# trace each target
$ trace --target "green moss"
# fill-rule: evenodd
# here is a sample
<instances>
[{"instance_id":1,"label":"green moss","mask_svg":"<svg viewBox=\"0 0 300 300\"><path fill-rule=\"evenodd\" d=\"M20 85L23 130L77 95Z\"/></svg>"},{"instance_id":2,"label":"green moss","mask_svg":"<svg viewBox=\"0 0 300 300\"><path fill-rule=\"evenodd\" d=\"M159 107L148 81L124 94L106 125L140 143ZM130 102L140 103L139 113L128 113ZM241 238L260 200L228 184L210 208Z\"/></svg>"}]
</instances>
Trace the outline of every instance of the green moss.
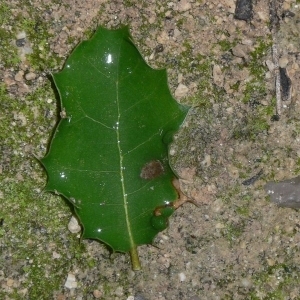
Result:
<instances>
[{"instance_id":1,"label":"green moss","mask_svg":"<svg viewBox=\"0 0 300 300\"><path fill-rule=\"evenodd\" d=\"M216 43L221 47L222 52L223 50L224 52L229 50L233 48L233 47L237 45L237 40L236 40L232 42L231 42L227 40L221 40Z\"/></svg>"},{"instance_id":2,"label":"green moss","mask_svg":"<svg viewBox=\"0 0 300 300\"><path fill-rule=\"evenodd\" d=\"M125 7L130 7L134 6L135 2L131 0L126 0L123 2Z\"/></svg>"},{"instance_id":3,"label":"green moss","mask_svg":"<svg viewBox=\"0 0 300 300\"><path fill-rule=\"evenodd\" d=\"M260 100L264 97L266 92L265 89L266 89L264 85L260 87L253 87L251 82L249 85L247 84L243 100L249 104L251 108L250 113L248 112L244 119L243 118L242 123L237 126L233 133L233 138L237 139L256 140L259 134L265 134L269 131L271 121L271 117L274 113L275 103L276 101L274 97L271 99L271 103L268 105L261 105Z\"/></svg>"},{"instance_id":4,"label":"green moss","mask_svg":"<svg viewBox=\"0 0 300 300\"><path fill-rule=\"evenodd\" d=\"M248 206L239 206L241 207L237 207L235 211L236 211L237 214L244 216L248 216L249 214L249 210Z\"/></svg>"},{"instance_id":5,"label":"green moss","mask_svg":"<svg viewBox=\"0 0 300 300\"><path fill-rule=\"evenodd\" d=\"M20 58L18 54L18 49L14 42L15 42L17 33L24 31L32 47L33 53L28 55L28 59L31 63L31 67L37 70L43 71L51 69L58 66L60 59L56 54L51 53L50 49L49 40L51 36L48 31L49 27L48 23L40 17L40 12L33 7L29 1L23 0L21 4L24 7L28 14L13 16L11 14L12 9L5 4L0 4L0 25L4 24L12 29L8 31L2 28L0 31L2 53L1 58L2 63L7 67L17 67L20 62Z\"/></svg>"},{"instance_id":6,"label":"green moss","mask_svg":"<svg viewBox=\"0 0 300 300\"><path fill-rule=\"evenodd\" d=\"M0 191L6 201L0 201L0 219L3 219L3 224L0 228L0 234L2 241L0 255L0 269L5 270L5 275L10 276L6 263L10 263L10 270L15 270L22 278L20 286L9 294L11 299L48 299L52 297L54 291L59 289L62 285L73 264L86 266L91 264L90 258L86 256L86 251L75 236L69 233L66 227L71 215L68 204L59 197L46 193L41 192L45 184L46 178L41 166L31 153L39 153L40 139L45 137L45 130L49 133L54 124L52 118L45 118L45 114L54 104L44 100L54 98L50 82L37 89L29 95L21 99L15 99L8 95L4 85L0 85L0 113L1 120L0 124L1 154L0 161L2 168L0 175ZM7 291L0 290L0 299L7 298ZM62 255L58 260L53 258L53 251ZM11 252L10 261L2 256L2 250L5 255ZM17 117L21 113L25 120L26 124ZM19 293L26 288L27 292L26 296ZM23 150L28 146L32 147L31 151ZM67 245L64 240L68 240Z\"/></svg>"},{"instance_id":7,"label":"green moss","mask_svg":"<svg viewBox=\"0 0 300 300\"><path fill-rule=\"evenodd\" d=\"M294 172L295 176L296 175L300 173L300 158L298 158L296 162L296 168Z\"/></svg>"},{"instance_id":8,"label":"green moss","mask_svg":"<svg viewBox=\"0 0 300 300\"><path fill-rule=\"evenodd\" d=\"M242 101L250 106L253 110L244 121L244 124L235 130L233 137L238 138L255 140L258 134L263 132L267 132L270 126L270 117L274 112L275 104L275 100L273 97L270 105L266 106L260 105L261 99L265 98L267 94L267 89L265 83L266 66L264 64L264 58L271 45L271 40L269 36L267 39L259 39L255 48L255 50L250 53L250 60L246 66L242 66L249 68L252 79L247 82Z\"/></svg>"},{"instance_id":9,"label":"green moss","mask_svg":"<svg viewBox=\"0 0 300 300\"><path fill-rule=\"evenodd\" d=\"M11 16L11 8L5 3L1 3L0 6L0 26L8 22L8 21Z\"/></svg>"},{"instance_id":10,"label":"green moss","mask_svg":"<svg viewBox=\"0 0 300 300\"><path fill-rule=\"evenodd\" d=\"M199 106L205 109L212 107L212 102L208 99L214 100L218 103L224 93L224 91L212 84L211 80L212 68L212 60L210 57L206 57L199 55L196 59L194 63L194 71L199 79L197 81L198 90L195 96L190 100L194 106Z\"/></svg>"},{"instance_id":11,"label":"green moss","mask_svg":"<svg viewBox=\"0 0 300 300\"><path fill-rule=\"evenodd\" d=\"M276 264L273 266L266 266L264 270L258 273L254 274L253 281L255 286L255 290L251 292L247 298L252 300L257 299L272 300L285 299L291 290L298 290L300 282L299 275L299 266L288 264ZM274 284L275 277L277 281L277 284ZM294 299L299 299L298 297Z\"/></svg>"},{"instance_id":12,"label":"green moss","mask_svg":"<svg viewBox=\"0 0 300 300\"><path fill-rule=\"evenodd\" d=\"M242 234L244 230L245 225L244 222L241 221L240 223L236 224L237 223L232 223L230 222L226 223L225 227L222 231L222 235L224 236L231 246L235 243L236 243L236 241Z\"/></svg>"},{"instance_id":13,"label":"green moss","mask_svg":"<svg viewBox=\"0 0 300 300\"><path fill-rule=\"evenodd\" d=\"M229 88L233 89L234 91L238 91L239 87L241 82L239 81L238 81Z\"/></svg>"},{"instance_id":14,"label":"green moss","mask_svg":"<svg viewBox=\"0 0 300 300\"><path fill-rule=\"evenodd\" d=\"M183 23L184 25L185 19L183 18L181 18L177 20L176 24L180 31L181 28L182 30Z\"/></svg>"},{"instance_id":15,"label":"green moss","mask_svg":"<svg viewBox=\"0 0 300 300\"><path fill-rule=\"evenodd\" d=\"M255 48L250 54L251 59L250 60L248 64L248 66L250 70L251 75L253 75L258 79L264 79L267 68L264 64L263 60L267 53L270 49L272 42L271 36L267 36L269 37L263 38L265 39L259 38L257 42L257 46Z\"/></svg>"},{"instance_id":16,"label":"green moss","mask_svg":"<svg viewBox=\"0 0 300 300\"><path fill-rule=\"evenodd\" d=\"M8 30L4 28L0 28L1 49L0 54L0 59L2 64L6 67L13 67L19 64L20 60L20 59L17 52L17 47L13 45L12 41L15 39L15 31L13 25L11 30ZM11 8L6 4L1 2L0 7L0 27L4 25L9 26L12 19Z\"/></svg>"},{"instance_id":17,"label":"green moss","mask_svg":"<svg viewBox=\"0 0 300 300\"><path fill-rule=\"evenodd\" d=\"M8 182L6 176L6 182L3 186L1 177L0 189L5 196L5 206L0 205L1 216L4 220L3 228L6 233L4 237L5 253L12 253L11 260L11 268L24 275L24 279L21 286L28 289L28 299L46 299L51 295L54 290L58 289L65 274L61 272L70 267L71 263L63 259L54 262L52 256L52 251L61 252L61 247L60 236L62 236L66 230L62 224L67 221L68 217L63 220L57 216L68 209L63 201L59 202L55 198L50 195L36 193L37 184L35 180L27 178L25 182ZM48 244L54 244L53 249L49 248ZM72 243L76 248L76 240ZM12 299L21 299L21 297L15 297ZM36 170L37 165L33 166Z\"/></svg>"},{"instance_id":18,"label":"green moss","mask_svg":"<svg viewBox=\"0 0 300 300\"><path fill-rule=\"evenodd\" d=\"M265 76L267 69L264 63L264 58L271 46L271 37L264 39L258 39L256 48L250 53L250 61L245 66L249 68L252 79L246 84L246 88L244 93L243 102L252 104L259 101L265 97L267 93L265 83Z\"/></svg>"},{"instance_id":19,"label":"green moss","mask_svg":"<svg viewBox=\"0 0 300 300\"><path fill-rule=\"evenodd\" d=\"M249 206L251 205L252 197L250 194L246 194L241 197L239 202L239 206L238 206L235 208L235 212L243 217L248 217L249 215Z\"/></svg>"},{"instance_id":20,"label":"green moss","mask_svg":"<svg viewBox=\"0 0 300 300\"><path fill-rule=\"evenodd\" d=\"M37 70L43 71L55 68L60 63L60 59L56 54L51 53L50 48L49 41L51 37L51 34L49 34L48 29L49 28L48 24L37 15L36 12L31 12L32 15L30 19L25 18L21 20L19 26L20 30L24 30L28 38L31 43L33 52L27 56L28 60L30 61L31 67Z\"/></svg>"}]
</instances>

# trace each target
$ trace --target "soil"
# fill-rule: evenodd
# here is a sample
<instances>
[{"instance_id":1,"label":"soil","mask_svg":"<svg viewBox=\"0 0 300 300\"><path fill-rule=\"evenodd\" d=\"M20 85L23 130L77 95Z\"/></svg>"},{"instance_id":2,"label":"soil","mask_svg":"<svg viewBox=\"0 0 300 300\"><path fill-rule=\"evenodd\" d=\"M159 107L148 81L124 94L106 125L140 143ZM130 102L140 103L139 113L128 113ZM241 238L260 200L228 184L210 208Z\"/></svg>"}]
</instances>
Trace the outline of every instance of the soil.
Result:
<instances>
[{"instance_id":1,"label":"soil","mask_svg":"<svg viewBox=\"0 0 300 300\"><path fill-rule=\"evenodd\" d=\"M299 44L300 4L298 0L276 1L278 22L272 36L270 29L269 1L261 0L253 1L253 18L247 21L235 19L235 0L129 1L114 0L61 1L39 0L25 1L3 0L0 5L0 79L1 106L0 117L0 299L125 299L129 300L214 299L299 299L300 267L300 218L298 210L276 206L263 188L268 181L280 181L295 177L300 173L300 151L297 146L300 139L299 97L300 93ZM171 218L169 227L156 237L153 244L138 247L143 270L138 272L131 271L129 254L113 253L101 243L89 240L80 241L80 228L74 221L68 226L72 213L69 206L60 196L42 192L47 180L45 172L34 156L43 157L60 114L58 98L49 78L52 73L61 70L66 59L79 42L90 37L99 25L114 29L123 25L129 25L133 39L147 62L154 68L167 68L170 89L178 101L192 107L170 149L170 163L180 178L182 191L199 205L188 203L178 208ZM280 116L276 115L275 76L271 45L277 43L280 67L284 69L291 82L292 90L282 103Z\"/></svg>"}]
</instances>

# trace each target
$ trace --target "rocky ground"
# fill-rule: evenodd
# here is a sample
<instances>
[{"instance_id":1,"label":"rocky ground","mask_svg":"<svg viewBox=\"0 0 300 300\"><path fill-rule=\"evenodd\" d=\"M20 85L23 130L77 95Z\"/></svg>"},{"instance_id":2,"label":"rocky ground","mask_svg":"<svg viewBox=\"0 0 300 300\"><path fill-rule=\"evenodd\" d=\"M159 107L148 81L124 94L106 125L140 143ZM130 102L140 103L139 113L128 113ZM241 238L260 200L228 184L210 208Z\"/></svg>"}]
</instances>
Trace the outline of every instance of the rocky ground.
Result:
<instances>
[{"instance_id":1,"label":"rocky ground","mask_svg":"<svg viewBox=\"0 0 300 300\"><path fill-rule=\"evenodd\" d=\"M272 203L263 187L270 181L279 181L297 176L300 172L300 152L297 146L300 138L299 102L300 4L298 0L275 1L279 22L272 37L270 30L269 1L261 0L253 1L253 13L250 21L235 19L236 0L129 1L112 1L98 0L76 1L3 0L0 5L0 100L0 271L0 299L126 299L130 300L183 299L299 299L300 219L298 211L290 208L281 208ZM68 205L58 196L43 192L47 176L36 159L45 156L48 143L59 115L58 100L49 79L50 74L61 69L66 58L79 42L90 37L99 24L108 28L117 28L122 24L128 24L134 39L146 61L154 68L168 68L170 90L179 101L192 107L170 150L170 162L181 178L182 190L200 205L187 204L179 208L170 219L170 227L155 238L154 245L144 245L138 249L144 270L137 272L131 270L129 254L110 253L105 246L95 241L86 240L79 244L80 233L69 223L72 214ZM273 40L277 43L280 67L286 71L292 86L282 103L280 117L276 116L275 73L271 48Z\"/></svg>"}]
</instances>

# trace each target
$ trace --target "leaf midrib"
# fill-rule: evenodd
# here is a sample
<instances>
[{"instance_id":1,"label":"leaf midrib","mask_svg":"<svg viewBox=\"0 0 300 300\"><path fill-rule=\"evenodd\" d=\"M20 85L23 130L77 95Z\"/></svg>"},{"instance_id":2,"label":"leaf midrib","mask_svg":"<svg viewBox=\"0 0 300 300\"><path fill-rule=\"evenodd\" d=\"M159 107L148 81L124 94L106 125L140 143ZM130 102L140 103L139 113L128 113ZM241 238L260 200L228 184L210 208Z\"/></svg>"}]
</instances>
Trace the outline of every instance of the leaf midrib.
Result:
<instances>
[{"instance_id":1,"label":"leaf midrib","mask_svg":"<svg viewBox=\"0 0 300 300\"><path fill-rule=\"evenodd\" d=\"M119 154L120 168L120 179L122 188L123 198L123 203L125 215L126 224L129 237L129 241L132 249L136 246L133 238L129 216L127 200L127 195L125 185L125 180L123 170L124 170L123 163L123 157L122 153L120 137L120 133L119 129L121 113L120 114L119 95L119 82L117 79L116 84L116 96L117 110L118 116L116 126L116 133L118 149Z\"/></svg>"}]
</instances>

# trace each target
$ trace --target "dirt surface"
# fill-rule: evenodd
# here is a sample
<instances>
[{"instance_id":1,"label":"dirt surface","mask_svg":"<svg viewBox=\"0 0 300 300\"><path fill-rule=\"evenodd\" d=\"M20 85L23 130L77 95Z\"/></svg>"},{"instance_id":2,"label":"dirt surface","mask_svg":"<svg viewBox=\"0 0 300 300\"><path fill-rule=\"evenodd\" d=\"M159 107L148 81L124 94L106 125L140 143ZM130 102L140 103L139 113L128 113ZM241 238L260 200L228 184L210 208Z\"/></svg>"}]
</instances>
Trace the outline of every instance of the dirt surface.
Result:
<instances>
[{"instance_id":1,"label":"dirt surface","mask_svg":"<svg viewBox=\"0 0 300 300\"><path fill-rule=\"evenodd\" d=\"M248 22L234 18L235 0L188 1L110 1L98 0L76 1L25 1L3 0L0 5L0 33L1 37L0 60L0 94L0 295L0 299L126 299L130 300L183 299L300 299L300 251L300 217L298 211L290 208L280 208L271 202L263 187L267 182L292 178L300 174L300 152L298 145L300 137L299 114L300 77L299 60L300 4L298 0L276 1L279 19L275 36L270 36L269 1L253 1L253 18ZM181 178L182 190L200 205L187 204L179 208L170 219L170 227L158 235L152 244L138 248L144 270L137 272L131 270L129 255L111 252L103 245L94 241L79 242L78 226L73 223L68 226L71 216L70 208L60 197L42 192L46 182L46 174L34 156L43 157L59 115L58 100L48 75L61 69L66 58L81 40L89 38L99 24L108 28L117 28L122 24L128 24L134 39L146 61L154 68L163 67L168 69L170 89L179 101L192 107L170 150L170 162ZM276 118L274 75L271 46L273 40L277 42L280 67L285 68L292 84L291 97L283 102L280 119Z\"/></svg>"}]
</instances>

